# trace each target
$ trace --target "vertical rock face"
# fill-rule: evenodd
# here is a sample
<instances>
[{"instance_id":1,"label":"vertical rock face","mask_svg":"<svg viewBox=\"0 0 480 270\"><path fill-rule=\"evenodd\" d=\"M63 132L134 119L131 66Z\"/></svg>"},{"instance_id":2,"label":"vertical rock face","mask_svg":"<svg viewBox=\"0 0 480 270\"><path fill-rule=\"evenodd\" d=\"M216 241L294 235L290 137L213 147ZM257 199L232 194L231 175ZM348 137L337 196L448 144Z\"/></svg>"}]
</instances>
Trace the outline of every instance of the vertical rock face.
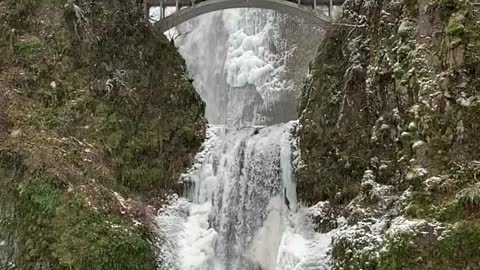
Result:
<instances>
[{"instance_id":1,"label":"vertical rock face","mask_svg":"<svg viewBox=\"0 0 480 270\"><path fill-rule=\"evenodd\" d=\"M358 193L361 179L365 169L372 169L382 182L392 184L413 184L421 179L410 177L416 168L424 168L427 172L422 177L444 174L459 167L455 163L466 165L478 157L478 99L479 75L478 5L471 1L347 1L341 21L342 25L332 27L321 45L303 90L300 107L302 129L300 133L303 158L307 165L300 175L304 198L311 202L324 199L338 199L340 203L346 202Z\"/></svg>"},{"instance_id":2,"label":"vertical rock face","mask_svg":"<svg viewBox=\"0 0 480 270\"><path fill-rule=\"evenodd\" d=\"M336 269L476 269L480 264L479 251L473 243L479 239L480 186L477 182L480 156L480 79L480 9L477 0L454 1L448 0L365 0L345 2L342 18L328 30L305 82L299 107L300 119L300 146L303 163L298 172L298 197L312 204L326 200L332 203L333 213L346 218L346 224L338 230L342 232L334 239L332 255Z\"/></svg>"},{"instance_id":3,"label":"vertical rock face","mask_svg":"<svg viewBox=\"0 0 480 270\"><path fill-rule=\"evenodd\" d=\"M9 0L0 2L0 174L0 269L35 269L108 269L155 269L155 258L146 227L151 209L145 206L153 199L173 189L180 173L188 166L203 140L205 127L204 105L185 73L183 59L165 37L153 33L143 17L142 1L64 1Z\"/></svg>"}]
</instances>

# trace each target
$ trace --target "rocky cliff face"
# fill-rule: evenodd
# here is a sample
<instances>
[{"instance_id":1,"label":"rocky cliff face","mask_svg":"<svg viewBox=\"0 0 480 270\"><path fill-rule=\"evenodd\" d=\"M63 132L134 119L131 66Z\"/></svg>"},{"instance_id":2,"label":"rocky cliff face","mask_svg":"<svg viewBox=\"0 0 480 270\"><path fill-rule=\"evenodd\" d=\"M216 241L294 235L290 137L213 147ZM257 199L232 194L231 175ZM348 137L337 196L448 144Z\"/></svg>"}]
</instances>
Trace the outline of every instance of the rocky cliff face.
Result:
<instances>
[{"instance_id":1,"label":"rocky cliff face","mask_svg":"<svg viewBox=\"0 0 480 270\"><path fill-rule=\"evenodd\" d=\"M0 169L0 269L39 269L109 269L155 269L156 261L151 243L152 239L147 227L149 214L155 208L146 206L174 188L180 173L188 166L204 137L204 106L186 74L183 60L172 45L162 35L155 35L144 20L141 1L70 1L6 0L0 2Z\"/></svg>"},{"instance_id":2,"label":"rocky cliff face","mask_svg":"<svg viewBox=\"0 0 480 270\"><path fill-rule=\"evenodd\" d=\"M346 2L341 20L328 31L306 80L299 107L301 127L299 131L302 160L298 175L299 198L311 204L326 200L329 215L318 222L321 232L336 228L345 233L335 238L332 253L336 269L477 269L480 265L480 251L475 243L480 240L480 185L478 181L480 166L480 124L480 5L476 0L351 0ZM344 217L345 223L337 222L339 217Z\"/></svg>"}]
</instances>

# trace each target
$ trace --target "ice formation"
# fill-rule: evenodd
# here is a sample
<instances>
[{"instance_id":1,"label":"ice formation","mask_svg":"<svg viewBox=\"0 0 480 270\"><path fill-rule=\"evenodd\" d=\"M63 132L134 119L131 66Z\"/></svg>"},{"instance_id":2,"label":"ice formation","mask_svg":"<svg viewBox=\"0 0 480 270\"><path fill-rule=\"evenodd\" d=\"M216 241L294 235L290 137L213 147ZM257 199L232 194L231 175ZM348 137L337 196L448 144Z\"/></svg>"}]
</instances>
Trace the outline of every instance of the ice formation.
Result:
<instances>
[{"instance_id":1,"label":"ice formation","mask_svg":"<svg viewBox=\"0 0 480 270\"><path fill-rule=\"evenodd\" d=\"M237 9L203 15L184 25L167 33L170 38L178 37L175 42L186 61L197 89L207 105L207 117L211 123L220 124L208 127L208 137L190 170L180 178L187 190L182 197L174 197L168 206L161 210L157 218L160 238L159 248L161 265L168 269L195 270L297 270L330 269L329 248L333 233L320 234L315 232L310 219L312 209L298 207L292 159L299 156L293 149L293 135L297 122L266 127L257 125L266 122L258 111L276 102L281 93L292 90L292 82L285 79L285 61L290 52L279 52L277 46L281 41L276 14L272 11L252 9Z\"/></svg>"},{"instance_id":2,"label":"ice formation","mask_svg":"<svg viewBox=\"0 0 480 270\"><path fill-rule=\"evenodd\" d=\"M185 59L189 70L194 79L194 84L207 105L206 114L210 122L214 124L226 124L236 126L248 126L265 123L265 117L259 112L268 108L278 100L282 94L293 90L293 83L286 78L285 62L289 51L278 51L277 45L283 42L279 33L278 15L273 11L254 9L234 9L202 15L167 33L168 37L175 38L175 42ZM296 116L290 115L291 120Z\"/></svg>"},{"instance_id":3,"label":"ice formation","mask_svg":"<svg viewBox=\"0 0 480 270\"><path fill-rule=\"evenodd\" d=\"M308 209L297 209L294 180L292 176L291 157L292 138L291 131L297 122L268 127L254 127L238 129L212 125L209 130L209 138L196 158L196 163L189 172L182 176L182 181L189 187L184 198L175 198L169 206L162 210L157 218L159 230L162 239L160 256L171 269L194 270L247 270L262 269L266 270L283 269L329 269L328 249L332 235L315 233L308 218Z\"/></svg>"}]
</instances>

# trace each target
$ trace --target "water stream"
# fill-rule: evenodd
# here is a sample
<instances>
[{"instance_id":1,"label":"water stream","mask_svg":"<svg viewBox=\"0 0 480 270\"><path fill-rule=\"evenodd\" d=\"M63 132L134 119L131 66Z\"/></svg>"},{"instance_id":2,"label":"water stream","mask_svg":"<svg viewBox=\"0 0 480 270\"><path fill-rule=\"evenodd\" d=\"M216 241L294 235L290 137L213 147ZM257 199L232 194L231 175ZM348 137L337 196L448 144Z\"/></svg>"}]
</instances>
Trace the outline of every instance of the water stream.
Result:
<instances>
[{"instance_id":1,"label":"water stream","mask_svg":"<svg viewBox=\"0 0 480 270\"><path fill-rule=\"evenodd\" d=\"M326 251L330 240L329 236L315 233L310 225L308 209L298 209L295 188L295 183L292 172L292 132L295 128L296 122L267 127L233 128L222 126L209 126L208 137L191 170L181 177L186 189L183 198L174 197L171 204L160 212L158 219L160 233L164 238L161 258L173 269L196 270L218 270L329 269Z\"/></svg>"},{"instance_id":2,"label":"water stream","mask_svg":"<svg viewBox=\"0 0 480 270\"><path fill-rule=\"evenodd\" d=\"M285 77L285 53L278 53L279 31L274 12L243 9L209 14L200 17L176 33L188 33L176 42L195 81L196 87L207 104L207 117L212 124L208 129L208 138L197 155L191 169L180 178L186 188L182 196L172 196L168 205L161 210L157 218L160 238L160 264L167 270L306 270L329 269L328 248L332 236L315 233L311 224L309 210L298 206L292 160L295 156L294 133L298 122L278 123L296 117L291 115L268 119L260 112L277 102L282 93L291 90L292 85ZM275 122L279 124L268 126L263 124Z\"/></svg>"}]
</instances>

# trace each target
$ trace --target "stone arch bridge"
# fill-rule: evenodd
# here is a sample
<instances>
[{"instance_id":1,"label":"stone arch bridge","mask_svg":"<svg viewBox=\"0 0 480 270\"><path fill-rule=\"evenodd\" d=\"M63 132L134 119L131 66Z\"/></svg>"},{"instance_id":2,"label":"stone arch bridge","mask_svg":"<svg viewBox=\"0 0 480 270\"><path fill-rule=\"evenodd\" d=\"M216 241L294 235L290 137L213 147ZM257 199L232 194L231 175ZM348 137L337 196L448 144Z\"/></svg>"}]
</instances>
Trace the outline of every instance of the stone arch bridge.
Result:
<instances>
[{"instance_id":1,"label":"stone arch bridge","mask_svg":"<svg viewBox=\"0 0 480 270\"><path fill-rule=\"evenodd\" d=\"M155 29L162 33L180 24L200 15L215 11L236 8L256 8L269 9L296 16L303 18L306 22L318 25L325 28L331 22L333 6L343 5L346 0L144 0L145 9L145 13L148 18L152 7L159 7L161 10L160 20L154 24ZM175 12L167 17L165 11L168 8L176 8ZM328 8L328 17L318 10L322 7Z\"/></svg>"}]
</instances>

